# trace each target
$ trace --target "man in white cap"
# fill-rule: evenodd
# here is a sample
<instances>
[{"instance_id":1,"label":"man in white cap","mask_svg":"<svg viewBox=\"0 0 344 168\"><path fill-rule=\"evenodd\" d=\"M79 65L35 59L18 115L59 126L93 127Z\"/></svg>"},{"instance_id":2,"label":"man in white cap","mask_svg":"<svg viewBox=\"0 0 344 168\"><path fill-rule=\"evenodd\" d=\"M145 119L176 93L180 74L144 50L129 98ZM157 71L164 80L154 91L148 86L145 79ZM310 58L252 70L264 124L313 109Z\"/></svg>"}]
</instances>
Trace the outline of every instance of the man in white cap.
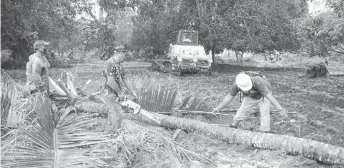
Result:
<instances>
[{"instance_id":1,"label":"man in white cap","mask_svg":"<svg viewBox=\"0 0 344 168\"><path fill-rule=\"evenodd\" d=\"M241 120L245 120L247 117L246 113L256 105L258 105L260 109L261 118L261 122L259 130L262 132L271 132L270 123L270 102L278 109L283 117L287 117L287 113L286 111L273 96L271 90L271 85L266 79L261 76L257 75L251 76L247 74L242 72L237 75L235 83L231 87L229 93L217 107L213 109L213 113L217 112L231 102L238 92L242 92L244 97L243 101L234 118L231 127L236 128L238 124Z\"/></svg>"},{"instance_id":2,"label":"man in white cap","mask_svg":"<svg viewBox=\"0 0 344 168\"><path fill-rule=\"evenodd\" d=\"M47 46L51 43L41 40L37 40L34 44L33 46L35 51L35 53L29 56L29 63L28 61L26 65L26 69L27 83L26 83L28 90L32 93L36 93L34 92L40 91L44 93L48 96L49 96L49 73L48 69L50 65L48 61L45 57L44 55L47 54Z\"/></svg>"}]
</instances>

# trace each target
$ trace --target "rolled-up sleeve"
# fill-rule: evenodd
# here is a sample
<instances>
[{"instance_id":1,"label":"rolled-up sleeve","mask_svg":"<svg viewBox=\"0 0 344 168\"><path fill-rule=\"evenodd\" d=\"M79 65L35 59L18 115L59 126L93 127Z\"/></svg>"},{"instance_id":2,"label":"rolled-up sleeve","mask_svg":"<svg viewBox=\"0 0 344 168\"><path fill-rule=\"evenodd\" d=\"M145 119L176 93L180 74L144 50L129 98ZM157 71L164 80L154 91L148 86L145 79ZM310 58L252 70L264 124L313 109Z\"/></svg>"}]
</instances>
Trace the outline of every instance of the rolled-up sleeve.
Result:
<instances>
[{"instance_id":1,"label":"rolled-up sleeve","mask_svg":"<svg viewBox=\"0 0 344 168\"><path fill-rule=\"evenodd\" d=\"M234 97L235 95L236 97L236 95L239 91L237 85L236 84L232 84L230 88L230 93L229 94Z\"/></svg>"},{"instance_id":2,"label":"rolled-up sleeve","mask_svg":"<svg viewBox=\"0 0 344 168\"><path fill-rule=\"evenodd\" d=\"M255 87L257 90L257 91L261 93L264 97L270 93L271 93L271 84L266 80L260 77L254 77L253 80L254 78Z\"/></svg>"},{"instance_id":3,"label":"rolled-up sleeve","mask_svg":"<svg viewBox=\"0 0 344 168\"><path fill-rule=\"evenodd\" d=\"M105 74L108 76L114 76L115 74L116 69L115 64L114 64L111 62L106 62L105 67Z\"/></svg>"}]
</instances>

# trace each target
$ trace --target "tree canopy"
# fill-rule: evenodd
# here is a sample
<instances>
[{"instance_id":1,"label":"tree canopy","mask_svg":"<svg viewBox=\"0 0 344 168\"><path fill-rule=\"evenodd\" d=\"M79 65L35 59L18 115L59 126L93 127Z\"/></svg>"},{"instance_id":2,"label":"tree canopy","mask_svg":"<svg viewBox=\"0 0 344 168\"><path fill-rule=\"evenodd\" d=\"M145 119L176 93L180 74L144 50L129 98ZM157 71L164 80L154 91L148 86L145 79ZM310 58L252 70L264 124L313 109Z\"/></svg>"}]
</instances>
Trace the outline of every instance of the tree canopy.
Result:
<instances>
[{"instance_id":1,"label":"tree canopy","mask_svg":"<svg viewBox=\"0 0 344 168\"><path fill-rule=\"evenodd\" d=\"M34 40L41 39L52 42L54 51L61 53L68 51L74 48L81 48L86 51L96 49L100 52L98 55L104 55L102 53L112 51L115 46L122 45L137 51L148 47L155 54L166 54L170 43L175 43L178 30L195 30L199 32L199 43L205 47L207 52L211 50L217 52L223 51L224 48L245 52L264 52L268 50L293 51L306 51L312 55L326 56L330 52L343 53L344 49L343 43L344 29L344 11L343 0L326 0L327 5L331 10L315 16L309 15L307 0L287 0L283 1L265 0L240 1L234 0L197 0L193 1L179 0L96 0L92 1L84 0L58 0L54 1L42 0L38 1L30 0L23 1L3 0L1 4L1 30L2 50L12 50L11 59L17 64L26 62L29 55L33 53L32 44Z\"/></svg>"}]
</instances>

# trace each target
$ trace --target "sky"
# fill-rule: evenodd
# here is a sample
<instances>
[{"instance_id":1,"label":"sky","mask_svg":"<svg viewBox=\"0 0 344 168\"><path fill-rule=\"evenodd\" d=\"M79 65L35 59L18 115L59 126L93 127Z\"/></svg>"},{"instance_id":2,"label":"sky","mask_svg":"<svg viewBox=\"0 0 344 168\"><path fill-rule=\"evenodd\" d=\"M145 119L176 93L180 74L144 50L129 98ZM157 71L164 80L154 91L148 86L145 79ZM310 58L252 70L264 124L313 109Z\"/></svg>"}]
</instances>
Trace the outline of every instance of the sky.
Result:
<instances>
[{"instance_id":1,"label":"sky","mask_svg":"<svg viewBox=\"0 0 344 168\"><path fill-rule=\"evenodd\" d=\"M309 9L309 13L313 15L316 15L323 12L330 10L329 7L326 6L326 1L324 0L314 0L312 1L308 1Z\"/></svg>"}]
</instances>

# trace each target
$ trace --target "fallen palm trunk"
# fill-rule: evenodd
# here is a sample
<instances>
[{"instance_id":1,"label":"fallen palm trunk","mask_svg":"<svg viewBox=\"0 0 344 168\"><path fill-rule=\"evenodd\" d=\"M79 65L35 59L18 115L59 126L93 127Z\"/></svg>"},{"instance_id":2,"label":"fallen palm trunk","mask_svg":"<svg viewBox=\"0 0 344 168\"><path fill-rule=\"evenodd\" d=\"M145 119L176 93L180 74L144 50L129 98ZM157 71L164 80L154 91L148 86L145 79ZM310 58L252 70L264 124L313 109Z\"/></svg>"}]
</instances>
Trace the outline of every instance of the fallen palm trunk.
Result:
<instances>
[{"instance_id":1,"label":"fallen palm trunk","mask_svg":"<svg viewBox=\"0 0 344 168\"><path fill-rule=\"evenodd\" d=\"M61 81L58 81L58 84L60 87L67 95L70 100L75 100L73 99L78 98L72 94L65 86Z\"/></svg>"},{"instance_id":2,"label":"fallen palm trunk","mask_svg":"<svg viewBox=\"0 0 344 168\"><path fill-rule=\"evenodd\" d=\"M78 96L77 90L76 89L74 85L74 78L72 74L68 72L67 74L66 72L67 80L67 87L71 92L74 96Z\"/></svg>"},{"instance_id":3,"label":"fallen palm trunk","mask_svg":"<svg viewBox=\"0 0 344 168\"><path fill-rule=\"evenodd\" d=\"M197 131L203 134L211 136L229 143L235 143L239 144L252 145L258 148L274 150L281 150L293 155L298 155L300 154L306 157L314 159L322 162L336 164L344 164L344 148L335 146L312 140L310 140L283 135L263 133L237 129L220 127L222 126L212 125L204 122L188 119L180 118L158 114L157 115L161 118L159 126L162 126L175 129L182 129L192 131ZM156 125L158 123L145 117L140 114L123 113L121 116L128 119L137 120ZM95 108L86 107L91 103L87 103L82 106L86 111L92 109L97 110L95 112L101 113L108 110L100 107L105 107L100 105ZM112 107L112 103L107 103L108 109L117 109ZM116 113L115 111L110 113Z\"/></svg>"},{"instance_id":4,"label":"fallen palm trunk","mask_svg":"<svg viewBox=\"0 0 344 168\"><path fill-rule=\"evenodd\" d=\"M284 151L289 154L296 155L302 154L306 157L327 163L340 164L344 164L344 148L335 146L312 140L308 140L300 138L293 137L285 135L271 134L250 131L230 128L226 128L219 126L209 124L204 122L188 119L173 117L171 116L159 115L161 118L161 122L160 126L176 129L183 129L191 131L197 131L202 133L224 141L230 143L235 143L239 144L252 145L258 148L274 150L280 150ZM157 123L152 121L139 115L128 114L127 113L123 114L124 119L125 118L138 120L147 122L153 124Z\"/></svg>"},{"instance_id":5,"label":"fallen palm trunk","mask_svg":"<svg viewBox=\"0 0 344 168\"><path fill-rule=\"evenodd\" d=\"M53 87L59 95L66 95L66 93L62 90L64 89L61 89L57 83L51 78L49 76L49 83L52 87L53 85Z\"/></svg>"}]
</instances>

